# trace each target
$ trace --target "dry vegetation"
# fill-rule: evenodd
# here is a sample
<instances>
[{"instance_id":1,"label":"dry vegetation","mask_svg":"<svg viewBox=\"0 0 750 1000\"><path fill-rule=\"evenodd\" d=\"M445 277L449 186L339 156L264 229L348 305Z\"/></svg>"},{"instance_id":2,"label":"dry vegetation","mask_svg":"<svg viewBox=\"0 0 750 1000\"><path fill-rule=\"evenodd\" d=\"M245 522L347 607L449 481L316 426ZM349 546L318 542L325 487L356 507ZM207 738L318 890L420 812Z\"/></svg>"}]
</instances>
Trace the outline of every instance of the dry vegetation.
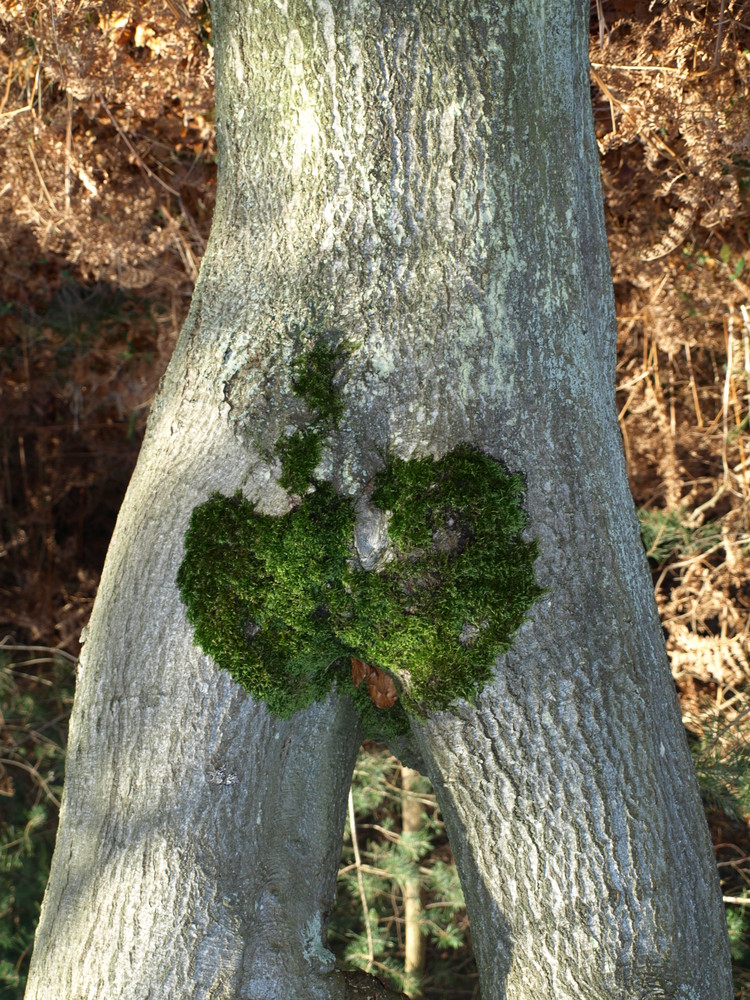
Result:
<instances>
[{"instance_id":1,"label":"dry vegetation","mask_svg":"<svg viewBox=\"0 0 750 1000\"><path fill-rule=\"evenodd\" d=\"M750 562L750 457L748 433L750 417L750 256L750 6L747 2L667 3L620 0L594 3L591 52L593 97L618 315L618 407L630 478L654 572L655 590L685 722L693 738L726 896L737 900L750 890L747 798L732 823L725 801L711 795L711 774L732 760L738 768L726 783L743 799L750 781L748 766ZM750 976L737 946L737 996L750 996ZM741 922L741 903L730 903L730 920Z\"/></svg>"},{"instance_id":2,"label":"dry vegetation","mask_svg":"<svg viewBox=\"0 0 750 1000\"><path fill-rule=\"evenodd\" d=\"M0 3L0 381L0 628L14 643L43 644L76 654L78 633L90 610L106 546L137 450L149 404L185 313L210 224L215 185L210 18L205 0L11 2ZM750 522L750 205L750 3L737 0L617 0L592 2L592 89L619 321L618 404L631 482L654 572L656 593L686 723L704 750L704 762L742 754L750 706L748 647ZM728 807L719 788L710 817L727 896L739 898L750 889L750 842L746 810ZM17 730L0 728L0 796L22 778L39 799L41 785L19 763ZM738 996L750 995L738 965ZM733 789L742 798L742 774Z\"/></svg>"},{"instance_id":3,"label":"dry vegetation","mask_svg":"<svg viewBox=\"0 0 750 1000\"><path fill-rule=\"evenodd\" d=\"M214 134L212 124L212 58L204 3L57 3L9 5L2 21L0 124L0 256L1 360L3 377L0 419L3 472L3 532L0 543L0 628L76 651L77 635L88 614L112 524L136 455L150 400L170 354L189 299L210 224L215 186Z\"/></svg>"}]
</instances>

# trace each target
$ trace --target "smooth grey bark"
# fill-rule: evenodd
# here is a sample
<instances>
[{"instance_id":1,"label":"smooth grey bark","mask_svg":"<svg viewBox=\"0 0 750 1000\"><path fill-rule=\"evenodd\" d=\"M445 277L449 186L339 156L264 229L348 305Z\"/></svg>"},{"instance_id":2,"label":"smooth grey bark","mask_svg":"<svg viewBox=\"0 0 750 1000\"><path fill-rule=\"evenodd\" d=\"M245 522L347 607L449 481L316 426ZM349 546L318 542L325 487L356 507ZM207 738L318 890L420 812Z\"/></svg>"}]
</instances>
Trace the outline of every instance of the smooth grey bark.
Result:
<instances>
[{"instance_id":1,"label":"smooth grey bark","mask_svg":"<svg viewBox=\"0 0 750 1000\"><path fill-rule=\"evenodd\" d=\"M61 826L29 979L28 999L345 997L347 988L322 947L359 727L347 701L331 698L284 723L274 720L194 648L174 582L190 510L213 491L240 488L270 513L288 510L272 445L306 415L290 384L297 329L315 322L346 337L352 350L337 381L346 412L318 471L344 493L359 497L388 455L441 454L469 440L527 477L530 533L540 539L539 580L548 588L476 706L434 715L414 728L420 755L438 792L464 884L485 1000L730 1000L731 971L718 878L666 657L625 473L614 402L615 322L587 79L587 4L562 0L404 3L357 0L214 0L220 187L212 234L187 322L151 414L146 440L113 539L84 650L72 724Z\"/></svg>"},{"instance_id":2,"label":"smooth grey bark","mask_svg":"<svg viewBox=\"0 0 750 1000\"><path fill-rule=\"evenodd\" d=\"M343 997L344 985L323 942L340 856L347 793L359 738L359 724L348 702L331 699L284 723L272 717L195 649L174 582L181 555L182 537L192 508L216 488L232 491L246 480L247 462L201 390L178 404L179 421L155 420L118 521L81 658L69 738L64 796L50 880L43 906L26 996L62 1000L85 998L206 998Z\"/></svg>"}]
</instances>

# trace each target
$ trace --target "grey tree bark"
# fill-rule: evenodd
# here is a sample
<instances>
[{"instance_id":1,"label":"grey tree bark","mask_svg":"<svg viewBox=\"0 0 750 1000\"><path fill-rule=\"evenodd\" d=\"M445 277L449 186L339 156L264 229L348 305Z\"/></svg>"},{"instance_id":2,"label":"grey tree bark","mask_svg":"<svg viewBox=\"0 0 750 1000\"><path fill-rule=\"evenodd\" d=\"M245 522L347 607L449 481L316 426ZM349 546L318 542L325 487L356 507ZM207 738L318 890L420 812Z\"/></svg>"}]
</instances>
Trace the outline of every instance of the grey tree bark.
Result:
<instances>
[{"instance_id":1,"label":"grey tree bark","mask_svg":"<svg viewBox=\"0 0 750 1000\"><path fill-rule=\"evenodd\" d=\"M82 656L72 723L60 830L27 987L27 1000L344 998L349 988L324 947L359 724L348 701L334 696L283 723L272 717L195 648L175 584L190 512L212 492L242 490L269 513L289 509L270 451L301 407L291 388L292 331L315 315L354 345L338 381L346 415L329 442L320 471L339 491L358 497L389 454L440 455L468 440L527 477L529 532L540 539L539 580L548 588L476 705L434 714L413 727L418 753L438 792L464 885L485 1000L730 1000L733 988L718 877L668 666L625 472L614 402L615 323L587 76L587 5L580 0L423 0L213 0L221 184L212 233L187 321L151 414L146 439L113 538Z\"/></svg>"}]
</instances>

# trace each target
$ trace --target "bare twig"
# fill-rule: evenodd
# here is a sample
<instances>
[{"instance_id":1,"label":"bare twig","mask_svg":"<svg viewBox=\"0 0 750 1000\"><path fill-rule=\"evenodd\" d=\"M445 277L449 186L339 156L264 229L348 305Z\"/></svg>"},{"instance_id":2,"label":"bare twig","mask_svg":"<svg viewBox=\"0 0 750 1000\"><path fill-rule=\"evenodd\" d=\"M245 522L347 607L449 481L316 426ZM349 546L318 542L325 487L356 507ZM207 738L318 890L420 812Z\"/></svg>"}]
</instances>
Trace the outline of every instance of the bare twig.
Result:
<instances>
[{"instance_id":1,"label":"bare twig","mask_svg":"<svg viewBox=\"0 0 750 1000\"><path fill-rule=\"evenodd\" d=\"M31 160L42 190L53 211L57 212L57 207L47 187L35 158L33 150L32 142L29 138L28 143L28 149Z\"/></svg>"},{"instance_id":2,"label":"bare twig","mask_svg":"<svg viewBox=\"0 0 750 1000\"><path fill-rule=\"evenodd\" d=\"M55 0L50 0L51 19L53 36L58 58L62 80L63 87L67 87L67 79L59 47L56 29L55 8Z\"/></svg>"},{"instance_id":3,"label":"bare twig","mask_svg":"<svg viewBox=\"0 0 750 1000\"><path fill-rule=\"evenodd\" d=\"M604 95L609 102L613 134L617 134L616 121L614 107L616 100L614 96L610 90L593 68L590 69L591 75L594 79L602 91Z\"/></svg>"},{"instance_id":4,"label":"bare twig","mask_svg":"<svg viewBox=\"0 0 750 1000\"><path fill-rule=\"evenodd\" d=\"M140 166L151 180L153 180L172 195L179 199L181 194L161 178L146 164L126 134L122 129L112 113L102 94L97 91L97 96L105 112L116 130Z\"/></svg>"},{"instance_id":5,"label":"bare twig","mask_svg":"<svg viewBox=\"0 0 750 1000\"><path fill-rule=\"evenodd\" d=\"M348 798L348 810L351 836L356 866L359 892L362 905L368 945L368 967L366 971L370 972L374 963L374 949L369 917L369 911L365 894L361 860L358 843L352 790L350 787Z\"/></svg>"},{"instance_id":6,"label":"bare twig","mask_svg":"<svg viewBox=\"0 0 750 1000\"><path fill-rule=\"evenodd\" d=\"M0 116L3 112L9 95L14 65L12 55L9 60L8 71L5 89L2 99L0 102Z\"/></svg>"},{"instance_id":7,"label":"bare twig","mask_svg":"<svg viewBox=\"0 0 750 1000\"><path fill-rule=\"evenodd\" d=\"M71 93L67 92L67 99L66 143L65 152L64 189L65 209L66 215L70 213L71 172L70 167L71 163L72 143L72 119L73 99Z\"/></svg>"},{"instance_id":8,"label":"bare twig","mask_svg":"<svg viewBox=\"0 0 750 1000\"><path fill-rule=\"evenodd\" d=\"M609 32L603 10L603 5L602 0L596 0L596 4L599 32L599 39L600 47L602 50L609 39Z\"/></svg>"},{"instance_id":9,"label":"bare twig","mask_svg":"<svg viewBox=\"0 0 750 1000\"><path fill-rule=\"evenodd\" d=\"M728 459L728 424L730 389L731 376L733 361L733 351L734 339L731 324L731 314L728 321L726 316L723 321L726 349L726 368L722 399L722 444L721 455L724 474L724 481L728 488L730 479L730 471Z\"/></svg>"},{"instance_id":10,"label":"bare twig","mask_svg":"<svg viewBox=\"0 0 750 1000\"><path fill-rule=\"evenodd\" d=\"M8 642L6 635L0 642L0 651L41 652L47 652L51 657L60 656L75 664L78 658L65 650L53 647L38 645L16 644Z\"/></svg>"},{"instance_id":11,"label":"bare twig","mask_svg":"<svg viewBox=\"0 0 750 1000\"><path fill-rule=\"evenodd\" d=\"M38 63L31 95L26 105L8 112L3 111L1 117L10 118L22 113L33 111L33 104L41 70L42 63L40 58ZM7 85L8 89L10 85L10 77ZM3 105L5 104L5 99Z\"/></svg>"},{"instance_id":12,"label":"bare twig","mask_svg":"<svg viewBox=\"0 0 750 1000\"><path fill-rule=\"evenodd\" d=\"M165 0L165 2L170 9L181 23L188 26L192 24L192 19L183 4L177 0Z\"/></svg>"},{"instance_id":13,"label":"bare twig","mask_svg":"<svg viewBox=\"0 0 750 1000\"><path fill-rule=\"evenodd\" d=\"M59 810L60 802L38 770L25 762L4 757L0 759L0 764L5 765L11 765L20 768L33 776L43 789L50 800Z\"/></svg>"},{"instance_id":14,"label":"bare twig","mask_svg":"<svg viewBox=\"0 0 750 1000\"><path fill-rule=\"evenodd\" d=\"M420 879L416 876L404 878L402 887L404 908L404 970L407 976L413 976L420 984L424 974L427 941L422 928L423 908ZM424 828L425 822L422 807L416 796L411 793L419 787L419 772L402 765L401 771L402 783L402 831L406 834L410 833L419 834ZM421 987L416 986L406 990L408 997L422 997Z\"/></svg>"},{"instance_id":15,"label":"bare twig","mask_svg":"<svg viewBox=\"0 0 750 1000\"><path fill-rule=\"evenodd\" d=\"M392 874L385 870L362 862L359 866L355 863L341 867L338 871L339 877L353 870L358 870L365 874L370 874L383 879L392 879Z\"/></svg>"},{"instance_id":16,"label":"bare twig","mask_svg":"<svg viewBox=\"0 0 750 1000\"><path fill-rule=\"evenodd\" d=\"M138 163L150 179L154 180L165 190L177 198L183 215L202 251L205 251L206 244L196 224L186 207L180 192L162 179L147 165L138 152L115 118L101 93L97 92L97 97L113 125Z\"/></svg>"},{"instance_id":17,"label":"bare twig","mask_svg":"<svg viewBox=\"0 0 750 1000\"><path fill-rule=\"evenodd\" d=\"M717 28L717 33L713 61L713 67L718 68L720 60L720 54L724 24L724 17L726 5L726 0L721 0L721 3L719 17L719 22Z\"/></svg>"},{"instance_id":18,"label":"bare twig","mask_svg":"<svg viewBox=\"0 0 750 1000\"><path fill-rule=\"evenodd\" d=\"M631 65L623 64L615 64L595 62L591 62L589 66L599 69L607 69L623 71L654 72L681 73L680 69L673 67L659 65L635 64Z\"/></svg>"},{"instance_id":19,"label":"bare twig","mask_svg":"<svg viewBox=\"0 0 750 1000\"><path fill-rule=\"evenodd\" d=\"M686 343L684 346L686 356L689 375L689 383L691 390L698 428L703 429L704 424L693 370L690 346Z\"/></svg>"}]
</instances>

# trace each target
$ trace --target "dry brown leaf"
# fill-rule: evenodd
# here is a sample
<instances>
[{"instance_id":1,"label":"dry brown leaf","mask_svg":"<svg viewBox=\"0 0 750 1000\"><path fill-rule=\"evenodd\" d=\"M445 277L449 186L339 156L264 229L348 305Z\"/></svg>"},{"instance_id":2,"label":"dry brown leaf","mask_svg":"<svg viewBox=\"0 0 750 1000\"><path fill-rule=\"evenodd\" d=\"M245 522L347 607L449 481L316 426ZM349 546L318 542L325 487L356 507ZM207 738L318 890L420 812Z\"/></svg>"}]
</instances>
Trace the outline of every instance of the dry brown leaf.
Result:
<instances>
[{"instance_id":1,"label":"dry brown leaf","mask_svg":"<svg viewBox=\"0 0 750 1000\"><path fill-rule=\"evenodd\" d=\"M390 675L383 671L354 657L351 657L353 683L356 688L364 681L366 681L371 700L378 708L391 708L395 703L398 697L395 683Z\"/></svg>"}]
</instances>

